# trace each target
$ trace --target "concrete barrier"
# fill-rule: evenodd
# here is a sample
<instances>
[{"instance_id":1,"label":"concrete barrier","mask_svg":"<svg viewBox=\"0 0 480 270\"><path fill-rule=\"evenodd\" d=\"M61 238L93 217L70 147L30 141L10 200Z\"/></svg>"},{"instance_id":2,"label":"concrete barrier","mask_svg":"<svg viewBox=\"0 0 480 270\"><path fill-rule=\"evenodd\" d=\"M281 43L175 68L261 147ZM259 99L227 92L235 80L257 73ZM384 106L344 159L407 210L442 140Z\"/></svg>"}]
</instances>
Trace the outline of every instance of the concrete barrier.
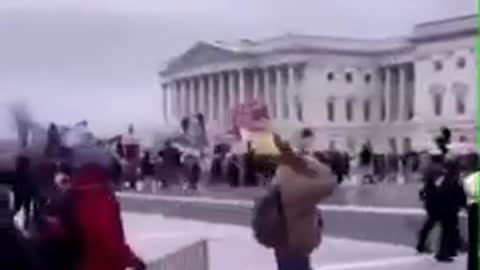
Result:
<instances>
[{"instance_id":1,"label":"concrete barrier","mask_svg":"<svg viewBox=\"0 0 480 270\"><path fill-rule=\"evenodd\" d=\"M174 252L166 255L155 261L148 264L148 270L193 270L191 269L200 270L209 270L209 261L208 244L207 240L201 240Z\"/></svg>"},{"instance_id":2,"label":"concrete barrier","mask_svg":"<svg viewBox=\"0 0 480 270\"><path fill-rule=\"evenodd\" d=\"M368 241L414 246L418 232L425 218L425 212L420 208L400 208L333 205L323 205L319 208L325 220L325 233L330 236ZM209 222L250 226L253 201L249 200L225 200L206 198L167 196L163 197L151 195L129 194L118 194L123 209L127 211L147 213L158 213L168 216L180 218L193 219ZM462 234L466 236L466 217L462 215L460 225Z\"/></svg>"}]
</instances>

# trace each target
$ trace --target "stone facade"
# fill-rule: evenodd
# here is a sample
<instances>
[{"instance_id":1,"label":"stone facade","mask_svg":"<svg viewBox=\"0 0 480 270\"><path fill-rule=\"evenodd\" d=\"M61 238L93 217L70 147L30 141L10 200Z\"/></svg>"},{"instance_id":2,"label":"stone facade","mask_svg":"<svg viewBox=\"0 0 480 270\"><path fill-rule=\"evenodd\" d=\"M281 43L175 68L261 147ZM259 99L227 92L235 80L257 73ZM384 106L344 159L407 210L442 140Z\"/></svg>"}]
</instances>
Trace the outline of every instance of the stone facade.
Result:
<instances>
[{"instance_id":1,"label":"stone facade","mask_svg":"<svg viewBox=\"0 0 480 270\"><path fill-rule=\"evenodd\" d=\"M288 137L293 136L298 128L308 126L318 130L318 149L334 148L355 152L366 142L371 142L377 152L402 152L425 147L441 125L447 125L454 130L454 140L475 142L476 120L476 67L475 40L477 33L475 15L456 18L417 25L411 36L396 39L374 40L364 40L296 35L287 35L259 41L242 40L234 44L199 42L184 54L172 60L160 74L162 80L164 117L167 122L177 123L181 117L198 112L204 113L212 130L225 129L230 121L231 111L236 104L252 98L261 100L267 104L277 131Z\"/></svg>"}]
</instances>

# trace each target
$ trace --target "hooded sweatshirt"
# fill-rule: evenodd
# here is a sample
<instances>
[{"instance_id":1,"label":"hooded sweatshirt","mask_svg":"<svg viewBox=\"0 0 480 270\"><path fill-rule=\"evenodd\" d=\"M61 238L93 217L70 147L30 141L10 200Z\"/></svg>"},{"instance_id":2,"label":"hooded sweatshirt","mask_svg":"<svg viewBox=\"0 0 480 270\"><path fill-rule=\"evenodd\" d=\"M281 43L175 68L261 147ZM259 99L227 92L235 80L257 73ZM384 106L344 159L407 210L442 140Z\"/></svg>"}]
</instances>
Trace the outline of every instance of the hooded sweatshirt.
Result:
<instances>
[{"instance_id":1,"label":"hooded sweatshirt","mask_svg":"<svg viewBox=\"0 0 480 270\"><path fill-rule=\"evenodd\" d=\"M316 206L323 200L331 194L336 186L335 178L329 167L310 157L304 157L307 163L308 167L316 173L316 177L309 177L299 173L287 166L283 165L279 166L276 172L274 182L279 185L284 209L287 222L288 245L279 249L289 253L304 256L308 256L321 243L321 229L319 225L319 213Z\"/></svg>"}]
</instances>

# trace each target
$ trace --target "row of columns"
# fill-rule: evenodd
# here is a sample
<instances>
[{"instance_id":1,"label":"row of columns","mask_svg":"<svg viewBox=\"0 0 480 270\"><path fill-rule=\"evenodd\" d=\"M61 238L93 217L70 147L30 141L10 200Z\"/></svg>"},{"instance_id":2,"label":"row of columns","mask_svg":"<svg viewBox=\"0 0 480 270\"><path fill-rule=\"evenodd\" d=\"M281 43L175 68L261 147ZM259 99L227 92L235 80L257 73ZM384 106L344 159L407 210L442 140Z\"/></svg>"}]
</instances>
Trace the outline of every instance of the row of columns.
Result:
<instances>
[{"instance_id":1,"label":"row of columns","mask_svg":"<svg viewBox=\"0 0 480 270\"><path fill-rule=\"evenodd\" d=\"M384 122L392 122L409 120L409 110L414 105L409 103L413 102L408 99L409 92L413 86L409 81L410 79L408 75L412 67L409 65L400 65L396 66L385 67L383 70L385 80L383 86L382 104L385 104L385 117L381 117Z\"/></svg>"},{"instance_id":2,"label":"row of columns","mask_svg":"<svg viewBox=\"0 0 480 270\"><path fill-rule=\"evenodd\" d=\"M203 113L208 120L223 120L230 116L230 112L236 105L252 99L256 99L266 104L272 118L276 119L301 121L303 117L297 101L301 99L300 94L301 83L303 76L303 65L282 65L263 68L241 69L201 75L187 78L175 79L163 85L165 114L171 116L166 118L177 120L182 117L196 113Z\"/></svg>"}]
</instances>

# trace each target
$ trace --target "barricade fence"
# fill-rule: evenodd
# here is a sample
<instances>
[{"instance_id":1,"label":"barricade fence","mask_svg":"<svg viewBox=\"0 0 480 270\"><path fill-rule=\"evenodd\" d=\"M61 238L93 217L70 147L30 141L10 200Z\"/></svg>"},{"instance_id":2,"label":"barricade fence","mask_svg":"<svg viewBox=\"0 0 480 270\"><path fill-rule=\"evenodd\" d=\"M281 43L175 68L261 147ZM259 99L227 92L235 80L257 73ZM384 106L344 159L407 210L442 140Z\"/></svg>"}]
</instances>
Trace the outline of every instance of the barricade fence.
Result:
<instances>
[{"instance_id":1,"label":"barricade fence","mask_svg":"<svg viewBox=\"0 0 480 270\"><path fill-rule=\"evenodd\" d=\"M209 265L208 240L201 240L174 252L164 256L156 261L149 263L147 270L209 270Z\"/></svg>"}]
</instances>

